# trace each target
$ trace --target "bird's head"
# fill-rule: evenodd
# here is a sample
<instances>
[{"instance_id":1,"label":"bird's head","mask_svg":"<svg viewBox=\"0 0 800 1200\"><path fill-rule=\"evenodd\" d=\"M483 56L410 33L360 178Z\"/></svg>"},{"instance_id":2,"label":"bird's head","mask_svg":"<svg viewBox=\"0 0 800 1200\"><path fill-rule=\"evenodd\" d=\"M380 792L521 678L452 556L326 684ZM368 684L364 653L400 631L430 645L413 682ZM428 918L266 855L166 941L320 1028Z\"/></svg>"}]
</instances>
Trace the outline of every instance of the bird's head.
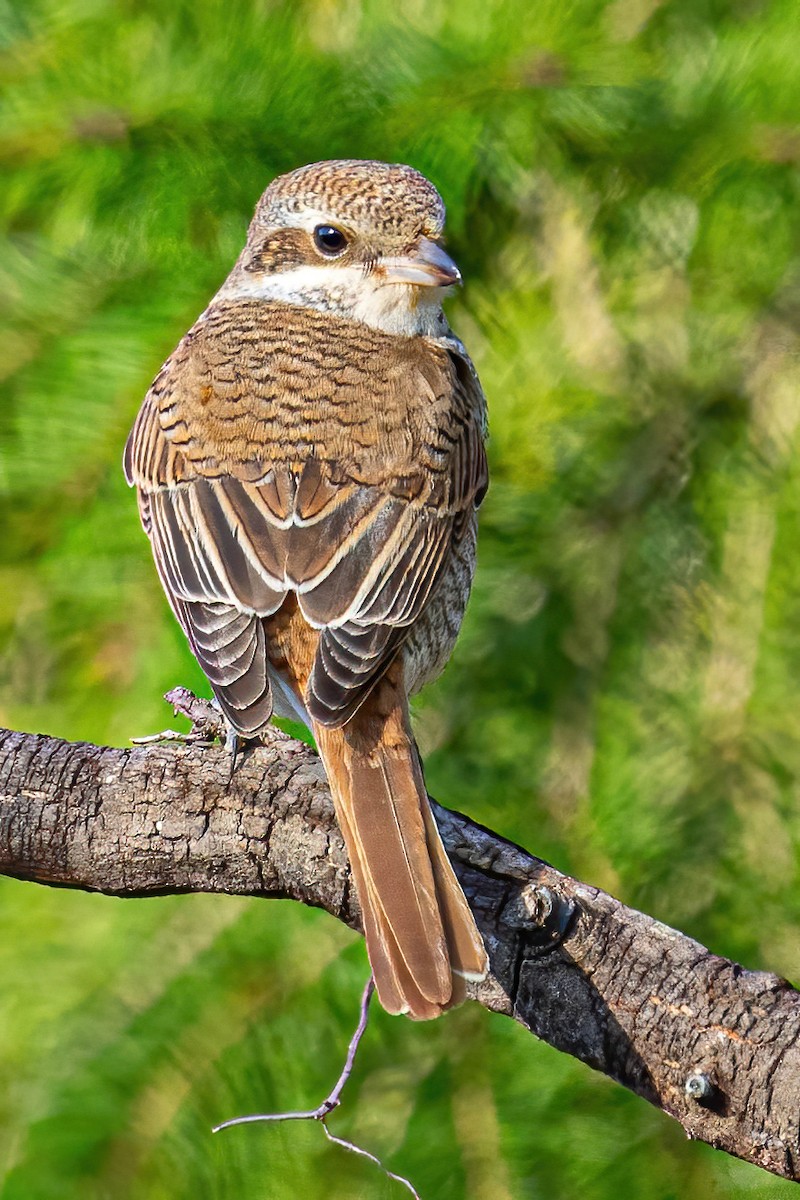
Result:
<instances>
[{"instance_id":1,"label":"bird's head","mask_svg":"<svg viewBox=\"0 0 800 1200\"><path fill-rule=\"evenodd\" d=\"M444 222L444 205L434 186L422 174L405 165L355 160L338 160L312 164L275 179L261 197L248 233L247 245L222 293L230 295L249 295L322 309L399 334L432 333L443 323L440 305L444 289L461 281L457 266L439 244Z\"/></svg>"}]
</instances>

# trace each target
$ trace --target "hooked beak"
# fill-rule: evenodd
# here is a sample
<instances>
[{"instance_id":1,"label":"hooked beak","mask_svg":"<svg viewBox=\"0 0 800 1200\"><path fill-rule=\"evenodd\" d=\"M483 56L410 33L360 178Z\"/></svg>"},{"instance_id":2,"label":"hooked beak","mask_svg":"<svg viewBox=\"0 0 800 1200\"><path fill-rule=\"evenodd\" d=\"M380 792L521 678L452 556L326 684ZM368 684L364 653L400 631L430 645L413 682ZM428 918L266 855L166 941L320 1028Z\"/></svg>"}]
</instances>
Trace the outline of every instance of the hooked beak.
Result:
<instances>
[{"instance_id":1,"label":"hooked beak","mask_svg":"<svg viewBox=\"0 0 800 1200\"><path fill-rule=\"evenodd\" d=\"M387 283L409 284L426 287L447 287L461 282L461 274L455 263L439 245L425 237L421 237L416 248L409 255L384 258L380 265Z\"/></svg>"}]
</instances>

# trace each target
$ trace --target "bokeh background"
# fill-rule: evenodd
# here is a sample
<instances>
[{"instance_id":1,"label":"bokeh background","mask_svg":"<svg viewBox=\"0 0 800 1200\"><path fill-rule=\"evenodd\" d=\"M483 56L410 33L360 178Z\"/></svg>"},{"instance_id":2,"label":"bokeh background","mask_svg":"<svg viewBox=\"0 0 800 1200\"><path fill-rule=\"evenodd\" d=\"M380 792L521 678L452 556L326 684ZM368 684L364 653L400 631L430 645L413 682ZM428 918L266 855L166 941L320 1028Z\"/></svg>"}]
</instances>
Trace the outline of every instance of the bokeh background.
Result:
<instances>
[{"instance_id":1,"label":"bokeh background","mask_svg":"<svg viewBox=\"0 0 800 1200\"><path fill-rule=\"evenodd\" d=\"M492 486L483 511L479 573L463 636L447 673L416 708L432 794L748 966L800 977L798 866L800 755L799 359L800 37L794 0L399 0L5 0L0 6L2 213L0 472L0 722L11 727L117 744L172 723L160 694L177 683L204 686L165 605L119 464L123 440L151 377L234 263L256 199L274 174L322 157L375 157L412 163L436 181L449 207L449 245L468 281L449 309L477 364L490 401ZM128 902L4 881L0 887L0 1194L3 1200L308 1200L407 1195L368 1164L326 1145L318 1128L253 1126L210 1137L211 1123L241 1112L315 1105L337 1076L366 969L362 944L326 916L293 905L199 896ZM337 1131L360 1140L414 1180L425 1200L789 1197L791 1186L686 1140L669 1119L503 1020L468 1007L423 1028L376 1013Z\"/></svg>"}]
</instances>

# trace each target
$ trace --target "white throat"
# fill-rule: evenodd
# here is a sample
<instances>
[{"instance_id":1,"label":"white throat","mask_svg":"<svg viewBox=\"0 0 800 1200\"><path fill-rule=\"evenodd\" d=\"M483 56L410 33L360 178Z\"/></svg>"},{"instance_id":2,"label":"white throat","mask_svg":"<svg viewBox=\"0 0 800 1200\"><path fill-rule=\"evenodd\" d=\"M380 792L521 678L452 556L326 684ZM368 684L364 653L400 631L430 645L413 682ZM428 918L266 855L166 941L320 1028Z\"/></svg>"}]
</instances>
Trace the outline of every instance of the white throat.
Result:
<instances>
[{"instance_id":1,"label":"white throat","mask_svg":"<svg viewBox=\"0 0 800 1200\"><path fill-rule=\"evenodd\" d=\"M257 298L309 307L361 322L371 327L394 335L442 337L450 332L441 307L442 289L387 283L378 276L367 275L357 266L327 266L323 264L297 267L275 274L248 277L238 272L221 287L216 299Z\"/></svg>"}]
</instances>

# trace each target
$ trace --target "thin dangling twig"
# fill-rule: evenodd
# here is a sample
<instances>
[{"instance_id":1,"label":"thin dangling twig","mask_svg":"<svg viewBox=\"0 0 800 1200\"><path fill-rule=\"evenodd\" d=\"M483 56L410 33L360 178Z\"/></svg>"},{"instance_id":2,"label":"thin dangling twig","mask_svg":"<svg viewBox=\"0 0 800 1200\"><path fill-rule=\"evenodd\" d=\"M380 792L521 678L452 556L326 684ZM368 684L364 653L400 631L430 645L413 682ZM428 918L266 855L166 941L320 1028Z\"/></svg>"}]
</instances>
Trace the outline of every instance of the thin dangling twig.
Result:
<instances>
[{"instance_id":1,"label":"thin dangling twig","mask_svg":"<svg viewBox=\"0 0 800 1200\"><path fill-rule=\"evenodd\" d=\"M374 1163L387 1177L405 1186L416 1200L422 1200L409 1180L389 1170L378 1157L358 1145L331 1132L325 1120L341 1103L342 1092L352 1073L358 1048L367 1028L370 1002L374 989L374 978L370 975L362 995L358 1025L350 1041L345 1062L339 1077L329 1094L315 1110L247 1115L226 1120L211 1129L215 1133L234 1126L252 1123L297 1120L316 1120L322 1125L326 1138L331 1142Z\"/></svg>"}]
</instances>

